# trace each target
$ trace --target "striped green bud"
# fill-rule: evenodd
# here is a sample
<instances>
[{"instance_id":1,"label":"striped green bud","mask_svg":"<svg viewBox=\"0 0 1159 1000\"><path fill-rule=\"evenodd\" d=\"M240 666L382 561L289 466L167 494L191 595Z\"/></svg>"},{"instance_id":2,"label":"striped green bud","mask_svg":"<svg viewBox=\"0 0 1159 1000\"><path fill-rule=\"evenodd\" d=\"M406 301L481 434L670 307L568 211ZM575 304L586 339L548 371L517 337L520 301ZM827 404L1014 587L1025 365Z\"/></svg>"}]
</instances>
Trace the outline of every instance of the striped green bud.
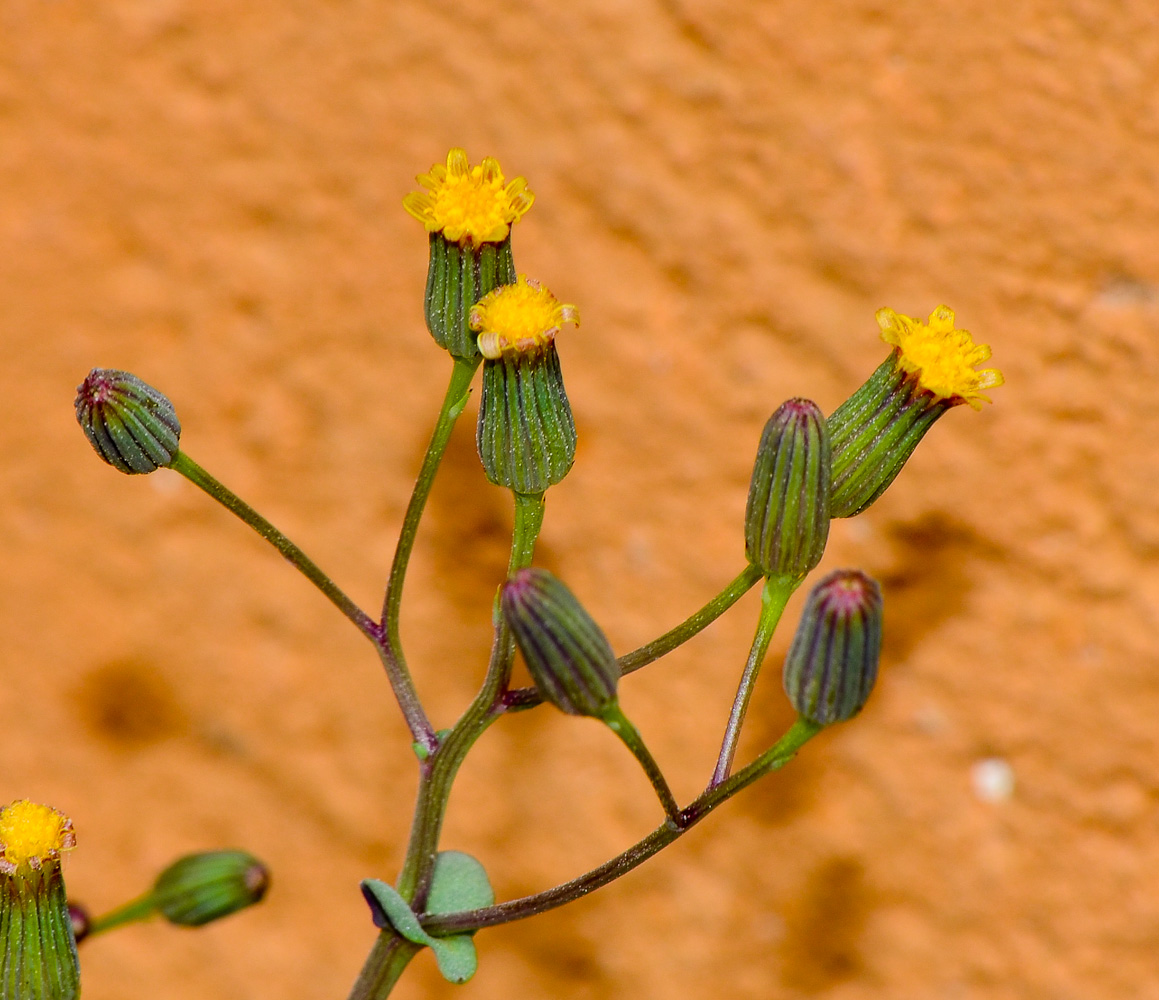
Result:
<instances>
[{"instance_id":1,"label":"striped green bud","mask_svg":"<svg viewBox=\"0 0 1159 1000\"><path fill-rule=\"evenodd\" d=\"M164 870L155 882L151 898L156 910L171 923L183 926L199 926L214 921L257 903L264 897L269 885L269 872L260 861L246 852L235 850L195 853L179 859Z\"/></svg>"},{"instance_id":2,"label":"striped green bud","mask_svg":"<svg viewBox=\"0 0 1159 1000\"><path fill-rule=\"evenodd\" d=\"M820 562L827 542L830 516L830 442L826 421L818 407L810 400L797 398L780 405L764 428L753 470L747 506L745 528L747 558L769 578L801 579Z\"/></svg>"},{"instance_id":3,"label":"striped green bud","mask_svg":"<svg viewBox=\"0 0 1159 1000\"><path fill-rule=\"evenodd\" d=\"M498 243L463 243L446 239L441 232L430 233L430 250L425 299L425 316L428 328L437 343L455 357L477 358L479 353L475 334L469 327L469 311L481 299L496 288L514 283L516 279L510 235Z\"/></svg>"},{"instance_id":4,"label":"striped green bud","mask_svg":"<svg viewBox=\"0 0 1159 1000\"><path fill-rule=\"evenodd\" d=\"M620 668L604 634L566 585L546 570L532 568L518 571L503 587L500 599L501 611L513 634L537 688L544 699L568 714L602 718L615 704Z\"/></svg>"},{"instance_id":5,"label":"striped green bud","mask_svg":"<svg viewBox=\"0 0 1159 1000\"><path fill-rule=\"evenodd\" d=\"M94 368L78 388L75 404L77 419L97 454L110 465L126 474L145 474L170 465L177 456L181 427L173 406L167 397L132 374L120 370Z\"/></svg>"},{"instance_id":6,"label":"striped green bud","mask_svg":"<svg viewBox=\"0 0 1159 1000\"><path fill-rule=\"evenodd\" d=\"M801 716L819 725L827 725L851 718L861 710L868 698L877 676L882 634L882 598L879 586L872 578L857 570L838 570L825 577L810 593L785 661L783 678L785 690L793 706Z\"/></svg>"}]
</instances>

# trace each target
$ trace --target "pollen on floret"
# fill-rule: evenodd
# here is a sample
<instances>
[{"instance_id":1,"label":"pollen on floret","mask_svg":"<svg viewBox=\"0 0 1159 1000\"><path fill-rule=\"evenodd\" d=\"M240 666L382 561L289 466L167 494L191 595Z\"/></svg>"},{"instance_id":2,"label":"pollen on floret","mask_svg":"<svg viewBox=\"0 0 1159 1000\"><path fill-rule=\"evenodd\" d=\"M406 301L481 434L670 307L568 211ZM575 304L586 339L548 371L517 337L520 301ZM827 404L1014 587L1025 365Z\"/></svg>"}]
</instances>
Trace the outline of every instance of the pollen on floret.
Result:
<instances>
[{"instance_id":1,"label":"pollen on floret","mask_svg":"<svg viewBox=\"0 0 1159 1000\"><path fill-rule=\"evenodd\" d=\"M551 343L565 322L579 326L579 311L575 305L561 303L535 280L519 275L516 283L495 289L473 306L468 316L471 329L479 332L478 345L480 352L485 358L495 360L505 353L524 353L542 349Z\"/></svg>"},{"instance_id":2,"label":"pollen on floret","mask_svg":"<svg viewBox=\"0 0 1159 1000\"><path fill-rule=\"evenodd\" d=\"M38 869L47 861L58 859L62 852L72 849L76 842L71 820L55 809L26 800L18 800L0 810L0 872L11 875L24 866Z\"/></svg>"},{"instance_id":3,"label":"pollen on floret","mask_svg":"<svg viewBox=\"0 0 1159 1000\"><path fill-rule=\"evenodd\" d=\"M419 175L415 180L427 190L406 195L403 201L405 210L424 225L428 233L440 232L447 241L475 244L504 241L512 226L527 212L535 199L524 178L518 177L507 183L497 160L488 156L478 166L471 167L464 149L454 148L448 153L446 164L434 164L428 174Z\"/></svg>"},{"instance_id":4,"label":"pollen on floret","mask_svg":"<svg viewBox=\"0 0 1159 1000\"><path fill-rule=\"evenodd\" d=\"M1004 384L1004 376L996 369L975 370L975 366L988 360L992 354L989 346L975 343L967 331L954 329L954 313L948 306L941 305L931 313L928 323L900 314L889 308L879 309L876 314L883 340L897 349L899 367L916 378L918 385L941 399L968 403L973 409L981 409L981 401L991 401L983 392Z\"/></svg>"}]
</instances>

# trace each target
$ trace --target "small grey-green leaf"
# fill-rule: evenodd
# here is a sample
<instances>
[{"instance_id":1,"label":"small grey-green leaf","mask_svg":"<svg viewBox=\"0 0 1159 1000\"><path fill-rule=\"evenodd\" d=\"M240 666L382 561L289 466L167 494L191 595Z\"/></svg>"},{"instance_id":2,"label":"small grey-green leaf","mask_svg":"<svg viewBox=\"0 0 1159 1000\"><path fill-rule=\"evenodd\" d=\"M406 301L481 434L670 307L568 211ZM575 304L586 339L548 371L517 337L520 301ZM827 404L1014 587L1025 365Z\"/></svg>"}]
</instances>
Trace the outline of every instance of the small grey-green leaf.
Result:
<instances>
[{"instance_id":1,"label":"small grey-green leaf","mask_svg":"<svg viewBox=\"0 0 1159 1000\"><path fill-rule=\"evenodd\" d=\"M471 935L465 934L442 938L430 938L430 945L440 972L445 979L454 984L462 984L468 981L477 971L477 953Z\"/></svg>"},{"instance_id":2,"label":"small grey-green leaf","mask_svg":"<svg viewBox=\"0 0 1159 1000\"><path fill-rule=\"evenodd\" d=\"M360 884L364 896L371 909L376 926L384 929L388 924L409 941L416 944L429 946L433 940L422 928L416 915L394 887L380 880L374 879L365 879Z\"/></svg>"},{"instance_id":3,"label":"small grey-green leaf","mask_svg":"<svg viewBox=\"0 0 1159 1000\"><path fill-rule=\"evenodd\" d=\"M435 865L426 910L432 914L444 914L490 906L495 900L494 892L482 864L469 854L457 851L439 852Z\"/></svg>"}]
</instances>

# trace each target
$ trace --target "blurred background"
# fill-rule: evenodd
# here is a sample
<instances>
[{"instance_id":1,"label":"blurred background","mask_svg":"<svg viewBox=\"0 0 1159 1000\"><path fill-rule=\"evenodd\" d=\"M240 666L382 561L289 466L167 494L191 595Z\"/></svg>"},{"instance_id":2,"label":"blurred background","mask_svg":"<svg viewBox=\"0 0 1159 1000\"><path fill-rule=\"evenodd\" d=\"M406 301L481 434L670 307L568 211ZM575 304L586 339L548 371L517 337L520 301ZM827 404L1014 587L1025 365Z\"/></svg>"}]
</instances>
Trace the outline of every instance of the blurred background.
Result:
<instances>
[{"instance_id":1,"label":"blurred background","mask_svg":"<svg viewBox=\"0 0 1159 1000\"><path fill-rule=\"evenodd\" d=\"M132 369L176 401L186 451L285 529L367 609L377 607L401 517L450 367L422 325L426 238L400 199L455 144L527 178L538 200L515 232L516 265L583 310L583 327L559 339L581 441L576 470L550 494L540 561L565 577L623 652L667 629L721 588L744 564L741 525L752 456L765 418L787 396L807 395L831 412L886 355L872 314L883 304L921 318L946 301L1008 378L981 414L959 406L932 431L892 490L864 516L835 524L824 568L859 565L884 581L887 639L880 684L862 717L821 736L783 773L753 788L630 877L565 910L480 934L481 972L457 993L420 956L398 997L1159 998L1159 574L1159 394L1159 25L1150 2L591 0L498 5L357 0L7 0L0 8L0 317L9 413L0 423L0 634L4 635L0 800L31 796L70 813L80 840L67 868L71 893L101 911L142 890L167 861L191 849L244 846L270 863L275 883L264 906L197 933L146 924L84 946L85 998L344 998L375 935L356 883L398 873L417 768L371 647L265 544L174 474L122 477L96 459L72 417L73 389L92 365ZM444 843L482 858L502 899L541 889L592 867L649 831L661 817L639 768L601 726L541 710L504 721L485 736L458 783ZM459 428L421 533L405 602L404 641L434 720L451 725L485 670L491 597L504 572L511 499L485 482L474 453L472 410ZM756 617L756 593L692 644L624 684L624 702L685 801L707 781ZM741 749L749 757L769 745L791 718L777 678L799 599L771 652Z\"/></svg>"}]
</instances>

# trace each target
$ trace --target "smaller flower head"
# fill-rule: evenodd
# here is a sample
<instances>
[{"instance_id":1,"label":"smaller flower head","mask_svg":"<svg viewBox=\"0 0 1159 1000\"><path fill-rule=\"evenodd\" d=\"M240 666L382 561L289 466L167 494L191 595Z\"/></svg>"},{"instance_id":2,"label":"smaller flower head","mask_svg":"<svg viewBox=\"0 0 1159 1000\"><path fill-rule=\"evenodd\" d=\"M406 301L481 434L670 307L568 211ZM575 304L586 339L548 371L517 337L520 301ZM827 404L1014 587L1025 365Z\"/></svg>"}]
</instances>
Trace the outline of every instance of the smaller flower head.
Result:
<instances>
[{"instance_id":1,"label":"smaller flower head","mask_svg":"<svg viewBox=\"0 0 1159 1000\"><path fill-rule=\"evenodd\" d=\"M428 190L407 194L402 202L406 211L424 225L428 233L441 232L447 241L478 244L505 240L513 223L518 221L532 205L534 197L521 176L506 183L498 161L491 157L485 158L480 165L471 167L464 149L454 148L448 154L446 164L434 164L428 174L419 175L415 180Z\"/></svg>"},{"instance_id":2,"label":"smaller flower head","mask_svg":"<svg viewBox=\"0 0 1159 1000\"><path fill-rule=\"evenodd\" d=\"M0 810L0 873L11 876L23 868L40 869L45 862L58 860L62 852L73 849L76 840L71 821L57 810L25 800L18 800Z\"/></svg>"},{"instance_id":3,"label":"smaller flower head","mask_svg":"<svg viewBox=\"0 0 1159 1000\"><path fill-rule=\"evenodd\" d=\"M988 345L975 344L967 330L954 330L954 312L942 304L931 313L928 324L886 308L879 309L876 315L883 340L897 349L899 368L916 377L918 385L938 397L956 402L965 402L975 409L981 409L981 401L990 401L982 392L1003 385L1004 378L997 369L975 370L975 366L988 360L992 354Z\"/></svg>"},{"instance_id":4,"label":"smaller flower head","mask_svg":"<svg viewBox=\"0 0 1159 1000\"><path fill-rule=\"evenodd\" d=\"M478 347L484 358L495 360L505 353L526 353L539 350L551 344L564 322L579 326L579 312L575 305L561 303L535 280L519 275L516 284L498 287L474 305L469 314L470 328L479 332Z\"/></svg>"}]
</instances>

